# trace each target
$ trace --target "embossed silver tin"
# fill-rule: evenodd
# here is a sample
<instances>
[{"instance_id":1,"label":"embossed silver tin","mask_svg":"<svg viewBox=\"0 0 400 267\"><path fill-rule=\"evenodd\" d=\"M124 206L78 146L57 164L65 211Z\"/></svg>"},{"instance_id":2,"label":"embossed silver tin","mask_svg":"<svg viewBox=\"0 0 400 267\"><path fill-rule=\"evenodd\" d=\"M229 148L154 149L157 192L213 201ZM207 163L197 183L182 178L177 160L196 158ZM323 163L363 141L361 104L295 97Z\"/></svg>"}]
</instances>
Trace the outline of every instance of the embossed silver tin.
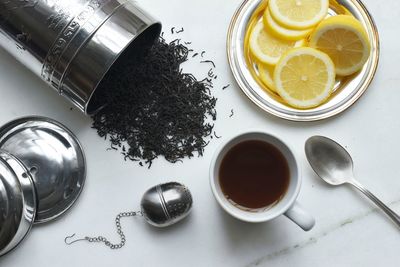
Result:
<instances>
[{"instance_id":1,"label":"embossed silver tin","mask_svg":"<svg viewBox=\"0 0 400 267\"><path fill-rule=\"evenodd\" d=\"M161 24L154 19L135 2L126 0L0 0L0 45L22 63L45 81L52 87L78 107L82 111L88 114L95 112L102 104L91 101L101 80L117 59L127 49L133 49L141 53L152 44L161 31Z\"/></svg>"}]
</instances>

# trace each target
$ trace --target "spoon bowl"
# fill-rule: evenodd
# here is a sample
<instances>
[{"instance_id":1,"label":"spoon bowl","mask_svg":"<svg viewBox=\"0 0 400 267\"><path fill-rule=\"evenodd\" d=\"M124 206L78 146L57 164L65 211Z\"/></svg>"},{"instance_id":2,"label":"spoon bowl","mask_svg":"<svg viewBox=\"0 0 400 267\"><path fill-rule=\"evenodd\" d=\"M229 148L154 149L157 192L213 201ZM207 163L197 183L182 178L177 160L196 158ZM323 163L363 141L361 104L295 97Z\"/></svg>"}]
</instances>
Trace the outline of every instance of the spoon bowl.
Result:
<instances>
[{"instance_id":1,"label":"spoon bowl","mask_svg":"<svg viewBox=\"0 0 400 267\"><path fill-rule=\"evenodd\" d=\"M353 172L353 161L349 153L338 143L326 137L320 136L313 136L306 141L305 148L305 154L311 166L318 176L328 183L335 186L345 184L350 184L355 187L363 193L380 208L400 227L400 216L387 206L368 190L355 180Z\"/></svg>"},{"instance_id":2,"label":"spoon bowl","mask_svg":"<svg viewBox=\"0 0 400 267\"><path fill-rule=\"evenodd\" d=\"M306 141L305 148L305 152L308 160L315 173L326 182L332 185L339 185L350 182L354 180L353 167L353 162L349 153L338 143L326 137L320 136L313 136Z\"/></svg>"}]
</instances>

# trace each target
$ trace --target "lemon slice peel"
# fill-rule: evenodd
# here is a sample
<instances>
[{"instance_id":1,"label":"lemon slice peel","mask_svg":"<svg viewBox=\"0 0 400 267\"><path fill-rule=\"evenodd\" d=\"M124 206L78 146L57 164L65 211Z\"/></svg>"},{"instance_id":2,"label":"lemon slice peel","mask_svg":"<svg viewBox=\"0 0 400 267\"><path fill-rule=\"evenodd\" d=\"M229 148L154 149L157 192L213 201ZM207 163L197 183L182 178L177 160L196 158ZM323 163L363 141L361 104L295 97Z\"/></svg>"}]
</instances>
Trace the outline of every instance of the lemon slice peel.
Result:
<instances>
[{"instance_id":1,"label":"lemon slice peel","mask_svg":"<svg viewBox=\"0 0 400 267\"><path fill-rule=\"evenodd\" d=\"M269 9L273 18L280 24L288 28L295 29L305 29L310 28L316 25L326 17L328 13L329 5L329 0L269 0Z\"/></svg>"}]
</instances>

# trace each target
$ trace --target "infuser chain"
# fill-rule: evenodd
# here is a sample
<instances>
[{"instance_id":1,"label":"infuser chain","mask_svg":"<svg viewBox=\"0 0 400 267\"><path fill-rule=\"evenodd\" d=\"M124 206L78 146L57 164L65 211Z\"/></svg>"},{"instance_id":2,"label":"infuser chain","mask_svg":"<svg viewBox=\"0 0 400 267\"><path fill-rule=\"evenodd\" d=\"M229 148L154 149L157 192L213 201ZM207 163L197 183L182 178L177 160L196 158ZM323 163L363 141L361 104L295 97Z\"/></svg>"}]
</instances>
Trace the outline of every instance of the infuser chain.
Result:
<instances>
[{"instance_id":1,"label":"infuser chain","mask_svg":"<svg viewBox=\"0 0 400 267\"><path fill-rule=\"evenodd\" d=\"M68 240L75 236L75 234L68 236L64 239L64 242L68 245L81 241L87 241L92 243L97 242L101 242L112 249L118 249L122 248L125 244L126 243L126 239L124 233L123 233L120 221L122 217L133 217L139 215L139 216L143 216L142 212L140 211L136 211L138 212L124 212L120 213L116 216L115 220L117 231L121 239L121 242L117 244L113 244L106 238L102 236L94 237L89 237L87 236L83 238L70 241Z\"/></svg>"}]
</instances>

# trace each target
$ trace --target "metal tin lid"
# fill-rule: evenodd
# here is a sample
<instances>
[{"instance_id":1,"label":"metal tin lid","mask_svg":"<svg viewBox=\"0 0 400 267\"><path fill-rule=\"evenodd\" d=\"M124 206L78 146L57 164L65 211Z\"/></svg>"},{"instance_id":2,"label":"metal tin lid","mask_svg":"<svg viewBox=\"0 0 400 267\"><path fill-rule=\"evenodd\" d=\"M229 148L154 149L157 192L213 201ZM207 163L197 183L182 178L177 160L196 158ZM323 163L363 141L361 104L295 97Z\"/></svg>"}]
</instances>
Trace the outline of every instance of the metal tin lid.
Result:
<instances>
[{"instance_id":1,"label":"metal tin lid","mask_svg":"<svg viewBox=\"0 0 400 267\"><path fill-rule=\"evenodd\" d=\"M36 212L36 197L35 190L32 178L29 174L28 171L20 161L8 153L0 150L0 256L4 255L16 247L25 237L27 235L33 224Z\"/></svg>"},{"instance_id":2,"label":"metal tin lid","mask_svg":"<svg viewBox=\"0 0 400 267\"><path fill-rule=\"evenodd\" d=\"M50 221L58 217L68 210L74 203L82 191L86 175L86 171L85 158L80 144L74 134L61 124L51 119L42 117L25 117L8 123L4 126L0 128L0 149L7 151L21 161L28 170L33 179L36 190L38 205L35 223L41 223Z\"/></svg>"}]
</instances>

